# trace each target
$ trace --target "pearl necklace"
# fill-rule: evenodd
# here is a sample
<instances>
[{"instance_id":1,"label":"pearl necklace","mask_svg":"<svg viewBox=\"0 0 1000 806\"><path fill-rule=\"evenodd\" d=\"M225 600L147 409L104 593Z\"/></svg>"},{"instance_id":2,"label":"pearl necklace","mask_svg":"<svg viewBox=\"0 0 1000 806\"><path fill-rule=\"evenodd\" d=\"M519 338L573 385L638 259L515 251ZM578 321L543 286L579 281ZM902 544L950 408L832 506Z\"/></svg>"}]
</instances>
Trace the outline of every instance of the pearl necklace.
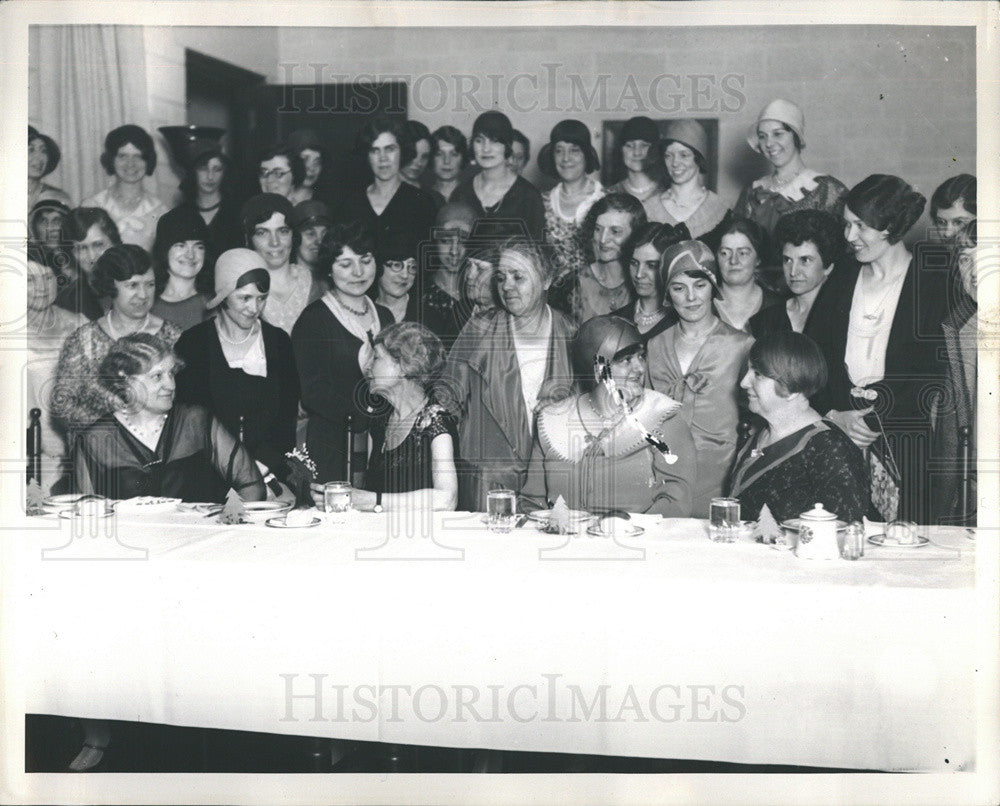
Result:
<instances>
[{"instance_id":1,"label":"pearl necklace","mask_svg":"<svg viewBox=\"0 0 1000 806\"><path fill-rule=\"evenodd\" d=\"M650 325L660 320L663 316L665 312L662 310L658 310L651 313L643 313L636 302L636 308L635 319L637 324L644 325Z\"/></svg>"},{"instance_id":2,"label":"pearl necklace","mask_svg":"<svg viewBox=\"0 0 1000 806\"><path fill-rule=\"evenodd\" d=\"M112 314L115 309L110 309L106 317L106 322L109 335L116 341L122 337L112 323ZM135 330L123 335L143 331L148 326L150 318L150 314L147 312L141 325Z\"/></svg>"},{"instance_id":3,"label":"pearl necklace","mask_svg":"<svg viewBox=\"0 0 1000 806\"><path fill-rule=\"evenodd\" d=\"M251 337L255 335L257 331L255 325L252 325L247 335L243 338L238 340L234 340L230 338L225 334L221 325L221 323L217 328L221 339L230 344L236 346L246 343Z\"/></svg>"},{"instance_id":4,"label":"pearl necklace","mask_svg":"<svg viewBox=\"0 0 1000 806\"><path fill-rule=\"evenodd\" d=\"M647 194L654 190L657 186L655 182L650 182L649 184L642 188L637 187L631 183L630 179L626 179L624 185L632 194L637 196Z\"/></svg>"}]
</instances>

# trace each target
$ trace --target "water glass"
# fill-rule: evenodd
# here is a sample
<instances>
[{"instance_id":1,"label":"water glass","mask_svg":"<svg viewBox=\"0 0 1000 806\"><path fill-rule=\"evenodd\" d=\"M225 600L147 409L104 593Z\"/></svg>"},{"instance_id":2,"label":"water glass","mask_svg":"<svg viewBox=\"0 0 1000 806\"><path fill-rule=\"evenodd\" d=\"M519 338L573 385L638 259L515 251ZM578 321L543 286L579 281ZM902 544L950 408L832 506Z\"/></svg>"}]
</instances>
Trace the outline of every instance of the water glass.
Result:
<instances>
[{"instance_id":1,"label":"water glass","mask_svg":"<svg viewBox=\"0 0 1000 806\"><path fill-rule=\"evenodd\" d=\"M491 532L504 534L512 531L516 518L516 495L512 490L500 489L487 492L487 525Z\"/></svg>"},{"instance_id":2,"label":"water glass","mask_svg":"<svg viewBox=\"0 0 1000 806\"><path fill-rule=\"evenodd\" d=\"M713 498L710 503L709 524L709 537L714 542L735 542L739 534L741 510L739 500L735 498Z\"/></svg>"},{"instance_id":3,"label":"water glass","mask_svg":"<svg viewBox=\"0 0 1000 806\"><path fill-rule=\"evenodd\" d=\"M841 558L848 560L856 560L862 557L864 553L865 534L863 525L858 522L853 522L846 527L843 534L843 547L841 551Z\"/></svg>"},{"instance_id":4,"label":"water glass","mask_svg":"<svg viewBox=\"0 0 1000 806\"><path fill-rule=\"evenodd\" d=\"M327 514L327 522L332 523L344 523L351 508L351 485L345 481L333 481L324 484L324 509Z\"/></svg>"}]
</instances>

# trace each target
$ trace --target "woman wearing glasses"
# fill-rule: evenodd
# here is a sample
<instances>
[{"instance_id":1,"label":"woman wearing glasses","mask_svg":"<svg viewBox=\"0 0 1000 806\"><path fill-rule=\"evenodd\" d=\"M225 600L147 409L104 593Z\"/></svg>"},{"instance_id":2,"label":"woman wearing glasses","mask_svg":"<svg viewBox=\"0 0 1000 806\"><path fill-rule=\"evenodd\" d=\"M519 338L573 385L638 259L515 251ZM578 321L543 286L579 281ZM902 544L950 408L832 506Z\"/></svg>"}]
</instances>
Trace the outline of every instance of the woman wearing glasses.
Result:
<instances>
[{"instance_id":1,"label":"woman wearing glasses","mask_svg":"<svg viewBox=\"0 0 1000 806\"><path fill-rule=\"evenodd\" d=\"M378 304L392 312L394 322L418 321L421 314L420 305L420 294L413 290L417 276L417 261L404 244L390 242L379 247L375 282L369 292Z\"/></svg>"},{"instance_id":2,"label":"woman wearing glasses","mask_svg":"<svg viewBox=\"0 0 1000 806\"><path fill-rule=\"evenodd\" d=\"M262 152L258 160L259 167L258 176L261 193L271 193L280 195L291 201L294 196L293 191L302 184L305 177L305 166L299 154L284 144L278 144Z\"/></svg>"}]
</instances>

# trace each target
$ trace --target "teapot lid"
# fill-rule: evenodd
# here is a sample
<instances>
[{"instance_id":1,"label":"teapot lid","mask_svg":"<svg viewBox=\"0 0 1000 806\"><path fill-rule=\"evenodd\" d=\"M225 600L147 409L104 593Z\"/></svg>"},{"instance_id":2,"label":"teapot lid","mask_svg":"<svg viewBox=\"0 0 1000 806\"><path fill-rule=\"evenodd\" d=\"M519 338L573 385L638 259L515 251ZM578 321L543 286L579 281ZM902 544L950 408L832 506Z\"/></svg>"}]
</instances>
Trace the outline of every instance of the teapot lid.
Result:
<instances>
[{"instance_id":1,"label":"teapot lid","mask_svg":"<svg viewBox=\"0 0 1000 806\"><path fill-rule=\"evenodd\" d=\"M801 518L814 521L821 520L819 521L836 520L836 515L825 510L821 502L817 502L814 506L814 508L801 514Z\"/></svg>"}]
</instances>

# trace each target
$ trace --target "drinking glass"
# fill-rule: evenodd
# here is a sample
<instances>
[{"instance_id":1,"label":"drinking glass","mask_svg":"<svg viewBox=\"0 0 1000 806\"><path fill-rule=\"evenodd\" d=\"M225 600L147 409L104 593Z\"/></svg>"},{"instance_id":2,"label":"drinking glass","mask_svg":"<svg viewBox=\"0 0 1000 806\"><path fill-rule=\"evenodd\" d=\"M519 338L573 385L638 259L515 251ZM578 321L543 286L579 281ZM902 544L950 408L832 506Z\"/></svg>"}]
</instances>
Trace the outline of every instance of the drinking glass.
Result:
<instances>
[{"instance_id":1,"label":"drinking glass","mask_svg":"<svg viewBox=\"0 0 1000 806\"><path fill-rule=\"evenodd\" d=\"M345 481L333 481L324 484L324 509L327 514L327 522L332 523L344 523L351 508L351 485Z\"/></svg>"},{"instance_id":2,"label":"drinking glass","mask_svg":"<svg viewBox=\"0 0 1000 806\"><path fill-rule=\"evenodd\" d=\"M487 498L487 524L490 531L496 533L508 533L512 530L516 517L516 495L512 490L504 489L488 491Z\"/></svg>"},{"instance_id":3,"label":"drinking glass","mask_svg":"<svg viewBox=\"0 0 1000 806\"><path fill-rule=\"evenodd\" d=\"M740 501L735 498L713 498L710 503L709 530L710 539L714 542L735 542L739 534L740 522Z\"/></svg>"}]
</instances>

